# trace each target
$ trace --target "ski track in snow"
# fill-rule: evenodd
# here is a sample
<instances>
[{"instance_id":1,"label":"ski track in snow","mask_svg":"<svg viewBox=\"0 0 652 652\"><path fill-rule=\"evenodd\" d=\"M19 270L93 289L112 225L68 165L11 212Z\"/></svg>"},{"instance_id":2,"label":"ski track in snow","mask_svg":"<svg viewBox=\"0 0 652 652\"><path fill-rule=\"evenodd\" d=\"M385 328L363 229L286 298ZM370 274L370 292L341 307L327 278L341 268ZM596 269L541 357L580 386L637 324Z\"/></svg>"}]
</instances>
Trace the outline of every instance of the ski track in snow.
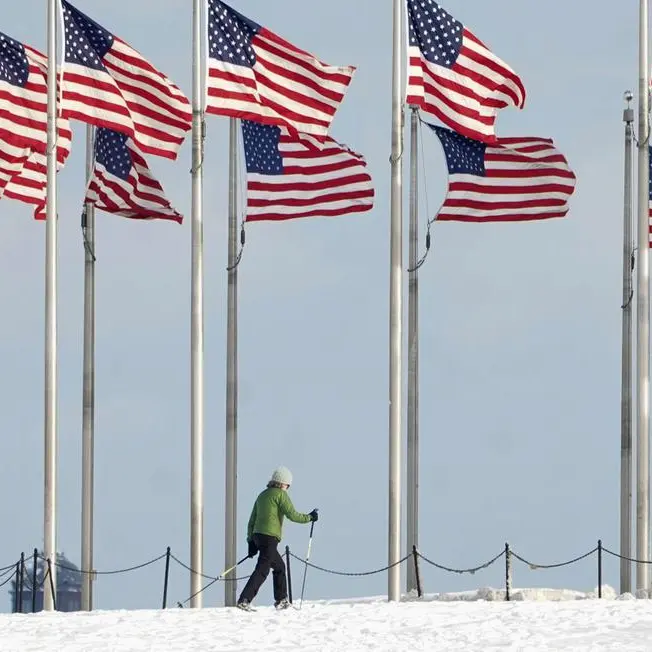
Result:
<instances>
[{"instance_id":1,"label":"ski track in snow","mask_svg":"<svg viewBox=\"0 0 652 652\"><path fill-rule=\"evenodd\" d=\"M582 652L602 650L635 652L652 650L652 606L648 600L575 600L564 602L409 602L397 604L383 601L333 604L304 603L302 611L292 609L278 613L271 607L258 607L255 614L233 609L172 609L165 611L111 611L68 614L0 615L0 649L4 652L342 652L462 651L467 652L506 651L531 652L563 650Z\"/></svg>"}]
</instances>

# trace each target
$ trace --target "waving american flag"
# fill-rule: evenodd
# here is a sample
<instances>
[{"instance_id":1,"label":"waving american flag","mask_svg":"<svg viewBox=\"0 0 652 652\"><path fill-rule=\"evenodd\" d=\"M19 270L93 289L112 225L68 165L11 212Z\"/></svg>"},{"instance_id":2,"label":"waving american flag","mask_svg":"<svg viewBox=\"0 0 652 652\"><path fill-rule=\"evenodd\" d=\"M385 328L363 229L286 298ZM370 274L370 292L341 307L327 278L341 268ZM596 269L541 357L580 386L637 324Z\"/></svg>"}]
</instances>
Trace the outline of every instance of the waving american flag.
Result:
<instances>
[{"instance_id":1,"label":"waving american flag","mask_svg":"<svg viewBox=\"0 0 652 652\"><path fill-rule=\"evenodd\" d=\"M133 138L143 152L168 158L175 159L187 132L191 129L192 115L188 98L166 77L133 48L78 10L66 0L61 0L63 9L65 42L62 88L62 100L63 116L124 133Z\"/></svg>"},{"instance_id":2,"label":"waving american flag","mask_svg":"<svg viewBox=\"0 0 652 652\"><path fill-rule=\"evenodd\" d=\"M274 33L239 13L220 0L208 0L208 52L207 113L250 119L263 123L284 126L289 129L319 137L325 137L355 71L353 66L333 66L322 63L311 54L298 48Z\"/></svg>"},{"instance_id":3,"label":"waving american flag","mask_svg":"<svg viewBox=\"0 0 652 652\"><path fill-rule=\"evenodd\" d=\"M321 148L294 137L287 129L243 120L242 128L247 174L247 221L276 220L318 216L331 217L364 212L372 209L374 200L374 188L363 157L331 138L326 139Z\"/></svg>"},{"instance_id":4,"label":"waving american flag","mask_svg":"<svg viewBox=\"0 0 652 652\"><path fill-rule=\"evenodd\" d=\"M445 154L449 174L448 193L437 217L438 222L450 220L472 222L522 221L564 217L569 209L569 200L574 191L576 178L567 161L550 139L533 137L502 138L492 145L469 139L446 128L428 125L438 136Z\"/></svg>"},{"instance_id":5,"label":"waving american flag","mask_svg":"<svg viewBox=\"0 0 652 652\"><path fill-rule=\"evenodd\" d=\"M0 142L17 143L44 152L46 147L47 119L47 58L34 49L15 40L0 32Z\"/></svg>"},{"instance_id":6,"label":"waving american flag","mask_svg":"<svg viewBox=\"0 0 652 652\"><path fill-rule=\"evenodd\" d=\"M0 32L0 197L4 196L4 192L11 179L19 175L34 152L44 153L46 149L47 119L47 59L40 53Z\"/></svg>"},{"instance_id":7,"label":"waving american flag","mask_svg":"<svg viewBox=\"0 0 652 652\"><path fill-rule=\"evenodd\" d=\"M407 0L409 46L408 51L408 80L406 103L420 107L424 113L432 115L459 133L482 142L496 142L494 126L498 111L509 106L524 108L526 92L521 79L508 65L494 54L467 28L449 14L435 0Z\"/></svg>"},{"instance_id":8,"label":"waving american flag","mask_svg":"<svg viewBox=\"0 0 652 652\"><path fill-rule=\"evenodd\" d=\"M127 135L100 127L96 132L95 145L95 159L93 173L87 189L86 202L94 204L97 209L110 213L133 219L167 219L181 223L183 218L170 204L160 183L153 177L145 159Z\"/></svg>"}]
</instances>

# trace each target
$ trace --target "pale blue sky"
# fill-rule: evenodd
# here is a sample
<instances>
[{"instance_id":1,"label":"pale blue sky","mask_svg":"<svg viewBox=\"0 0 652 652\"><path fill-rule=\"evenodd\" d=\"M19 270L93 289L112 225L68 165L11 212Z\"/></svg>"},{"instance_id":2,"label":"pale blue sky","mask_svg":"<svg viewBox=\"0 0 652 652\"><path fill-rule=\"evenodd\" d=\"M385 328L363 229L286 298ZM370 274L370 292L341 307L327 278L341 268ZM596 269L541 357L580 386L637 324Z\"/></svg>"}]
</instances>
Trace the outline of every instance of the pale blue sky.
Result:
<instances>
[{"instance_id":1,"label":"pale blue sky","mask_svg":"<svg viewBox=\"0 0 652 652\"><path fill-rule=\"evenodd\" d=\"M567 220L501 225L442 224L434 228L432 253L421 271L421 551L449 566L471 566L493 557L508 540L521 555L541 563L569 559L592 548L599 537L614 550L619 541L620 351L622 239L622 93L637 86L637 18L634 3L624 3L615 11L587 11L583 3L450 0L444 5L521 75L529 95L525 111L505 110L498 119L498 134L553 137L579 178ZM245 526L252 500L275 466L285 464L295 473L291 494L299 510L321 509L311 555L315 564L359 572L387 563L388 312L391 1L333 0L329 3L234 1L234 7L330 64L353 64L359 67L331 134L366 156L376 185L376 208L363 216L250 225L240 270L239 557L246 552ZM174 205L186 215L186 223L139 223L97 213L96 567L101 571L130 566L163 553L167 545L184 560L189 560L189 432L190 138L175 162L149 158ZM44 224L33 222L30 207L4 200L0 248L0 361L0 423L1 567L42 543L44 278ZM60 252L58 549L80 562L81 406L83 250L79 226L85 159L84 126L76 124L72 155L59 177ZM216 575L223 569L226 295L227 119L209 119L205 171L206 412L205 483L205 572ZM178 0L78 0L76 6L142 52L190 94L191 52L191 2ZM157 607L161 600L163 565L99 581L94 592L97 608ZM45 1L25 0L3 7L1 31L45 50ZM340 578L309 571L307 598L384 594L387 576ZM588 561L562 571L534 571L515 565L514 584L594 588L596 563ZM425 590L458 590L504 583L502 565L480 574L460 576L424 570ZM434 134L424 133L429 213L443 200L445 165ZM184 600L190 591L186 573L173 566L169 601ZM309 528L287 524L285 542L304 556ZM222 605L223 588L213 586L205 595L205 606ZM605 559L605 581L618 585L618 564ZM271 600L271 586L262 590L260 600Z\"/></svg>"}]
</instances>

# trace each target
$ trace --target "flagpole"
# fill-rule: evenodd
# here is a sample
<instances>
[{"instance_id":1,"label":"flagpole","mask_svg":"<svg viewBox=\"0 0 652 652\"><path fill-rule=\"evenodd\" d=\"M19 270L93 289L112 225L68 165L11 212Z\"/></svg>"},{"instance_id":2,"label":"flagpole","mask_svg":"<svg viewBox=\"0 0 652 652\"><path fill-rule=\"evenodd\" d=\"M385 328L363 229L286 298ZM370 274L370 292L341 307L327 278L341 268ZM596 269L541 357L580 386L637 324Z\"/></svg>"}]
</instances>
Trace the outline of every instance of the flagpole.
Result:
<instances>
[{"instance_id":1,"label":"flagpole","mask_svg":"<svg viewBox=\"0 0 652 652\"><path fill-rule=\"evenodd\" d=\"M203 357L204 353L203 330L203 220L202 216L203 146L204 113L203 109L201 52L202 18L201 12L202 0L193 0L192 127L192 188L191 211L191 532L190 536L191 566L194 572L190 574L191 608L202 608L202 600L203 546L203 463L204 429L204 388Z\"/></svg>"},{"instance_id":2,"label":"flagpole","mask_svg":"<svg viewBox=\"0 0 652 652\"><path fill-rule=\"evenodd\" d=\"M631 592L631 549L631 539L632 461L632 314L633 280L632 276L634 249L632 226L632 193L633 189L632 176L633 161L632 154L634 112L630 105L633 94L629 90L624 94L628 105L623 114L623 120L625 124L624 196L623 277L622 332L622 379L621 402L621 504L620 522L621 526L620 541L620 594Z\"/></svg>"},{"instance_id":3,"label":"flagpole","mask_svg":"<svg viewBox=\"0 0 652 652\"><path fill-rule=\"evenodd\" d=\"M238 177L238 152L237 148L238 120L231 118L229 136L229 195L228 218L228 273L227 322L227 368L226 391L226 429L225 520L225 568L230 568L236 564L237 544L237 410L238 398L237 331L237 226L238 210L237 199ZM228 580L225 584L225 606L235 606L237 584Z\"/></svg>"},{"instance_id":4,"label":"flagpole","mask_svg":"<svg viewBox=\"0 0 652 652\"><path fill-rule=\"evenodd\" d=\"M93 547L94 474L94 424L95 386L95 210L93 204L87 203L84 208L82 219L82 228L85 256L84 293L83 362L82 457L82 571L82 580L81 601L82 610L90 611L93 607L92 593ZM94 127L88 124L86 132L86 175L88 184L93 173L94 155Z\"/></svg>"},{"instance_id":5,"label":"flagpole","mask_svg":"<svg viewBox=\"0 0 652 652\"><path fill-rule=\"evenodd\" d=\"M410 552L418 544L419 496L419 397L418 367L419 361L418 304L418 166L418 107L412 106L411 111L410 183L409 196L410 207L409 222L409 281L408 304L408 371L407 408L407 548ZM413 564L408 564L406 588L408 592L417 589L416 570Z\"/></svg>"},{"instance_id":6,"label":"flagpole","mask_svg":"<svg viewBox=\"0 0 652 652\"><path fill-rule=\"evenodd\" d=\"M622 381L621 404L621 486L620 589L621 594L631 592L631 551L632 451L632 327L633 267L632 198L633 189L632 176L633 161L632 154L634 110L629 106L634 94L628 91L624 94L628 105L623 114L625 126L624 198L623 272L622 337Z\"/></svg>"},{"instance_id":7,"label":"flagpole","mask_svg":"<svg viewBox=\"0 0 652 652\"><path fill-rule=\"evenodd\" d=\"M47 77L47 130L46 151L47 173L46 217L45 290L45 341L44 480L44 557L51 561L51 581L45 582L44 593L44 610L49 611L54 610L56 590L56 536L57 416L57 194L56 165L57 143L57 90L56 86L57 72L56 68L57 4L56 0L48 0L47 9L47 55L49 63Z\"/></svg>"},{"instance_id":8,"label":"flagpole","mask_svg":"<svg viewBox=\"0 0 652 652\"><path fill-rule=\"evenodd\" d=\"M637 537L636 558L642 561L649 561L649 358L650 349L649 342L650 309L649 300L649 112L649 86L648 49L649 30L648 23L648 0L640 0L639 29L639 84L638 145L638 207L637 316L637 390L638 394L637 409ZM648 589L648 564L638 563L636 575L636 589Z\"/></svg>"},{"instance_id":9,"label":"flagpole","mask_svg":"<svg viewBox=\"0 0 652 652\"><path fill-rule=\"evenodd\" d=\"M403 278L402 261L402 167L403 139L402 54L402 32L403 0L394 0L393 7L392 112L391 153L390 237L389 356L389 513L388 546L388 601L400 601L400 570L401 530L401 441L402 339L402 282Z\"/></svg>"}]
</instances>

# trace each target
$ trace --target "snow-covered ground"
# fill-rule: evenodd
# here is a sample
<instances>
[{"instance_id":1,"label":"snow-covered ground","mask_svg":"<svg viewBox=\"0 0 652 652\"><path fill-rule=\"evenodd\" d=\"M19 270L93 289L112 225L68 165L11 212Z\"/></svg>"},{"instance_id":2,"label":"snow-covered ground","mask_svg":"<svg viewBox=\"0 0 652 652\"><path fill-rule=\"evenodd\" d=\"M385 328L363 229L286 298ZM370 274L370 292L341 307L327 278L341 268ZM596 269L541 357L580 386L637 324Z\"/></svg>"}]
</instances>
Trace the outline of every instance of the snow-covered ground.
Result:
<instances>
[{"instance_id":1,"label":"snow-covered ground","mask_svg":"<svg viewBox=\"0 0 652 652\"><path fill-rule=\"evenodd\" d=\"M171 609L164 611L111 611L68 614L0 615L0 651L7 652L340 652L493 651L592 651L601 650L634 652L652 650L652 603L627 595L616 598L613 590L605 588L606 599L594 599L593 594L543 589L515 591L513 602L500 601L504 594L490 589L475 592L426 596L423 600L406 600L401 603L387 603L382 597L351 601L305 602L301 611L294 609L279 613L266 606L258 606L256 613L247 613L234 609Z\"/></svg>"}]
</instances>

